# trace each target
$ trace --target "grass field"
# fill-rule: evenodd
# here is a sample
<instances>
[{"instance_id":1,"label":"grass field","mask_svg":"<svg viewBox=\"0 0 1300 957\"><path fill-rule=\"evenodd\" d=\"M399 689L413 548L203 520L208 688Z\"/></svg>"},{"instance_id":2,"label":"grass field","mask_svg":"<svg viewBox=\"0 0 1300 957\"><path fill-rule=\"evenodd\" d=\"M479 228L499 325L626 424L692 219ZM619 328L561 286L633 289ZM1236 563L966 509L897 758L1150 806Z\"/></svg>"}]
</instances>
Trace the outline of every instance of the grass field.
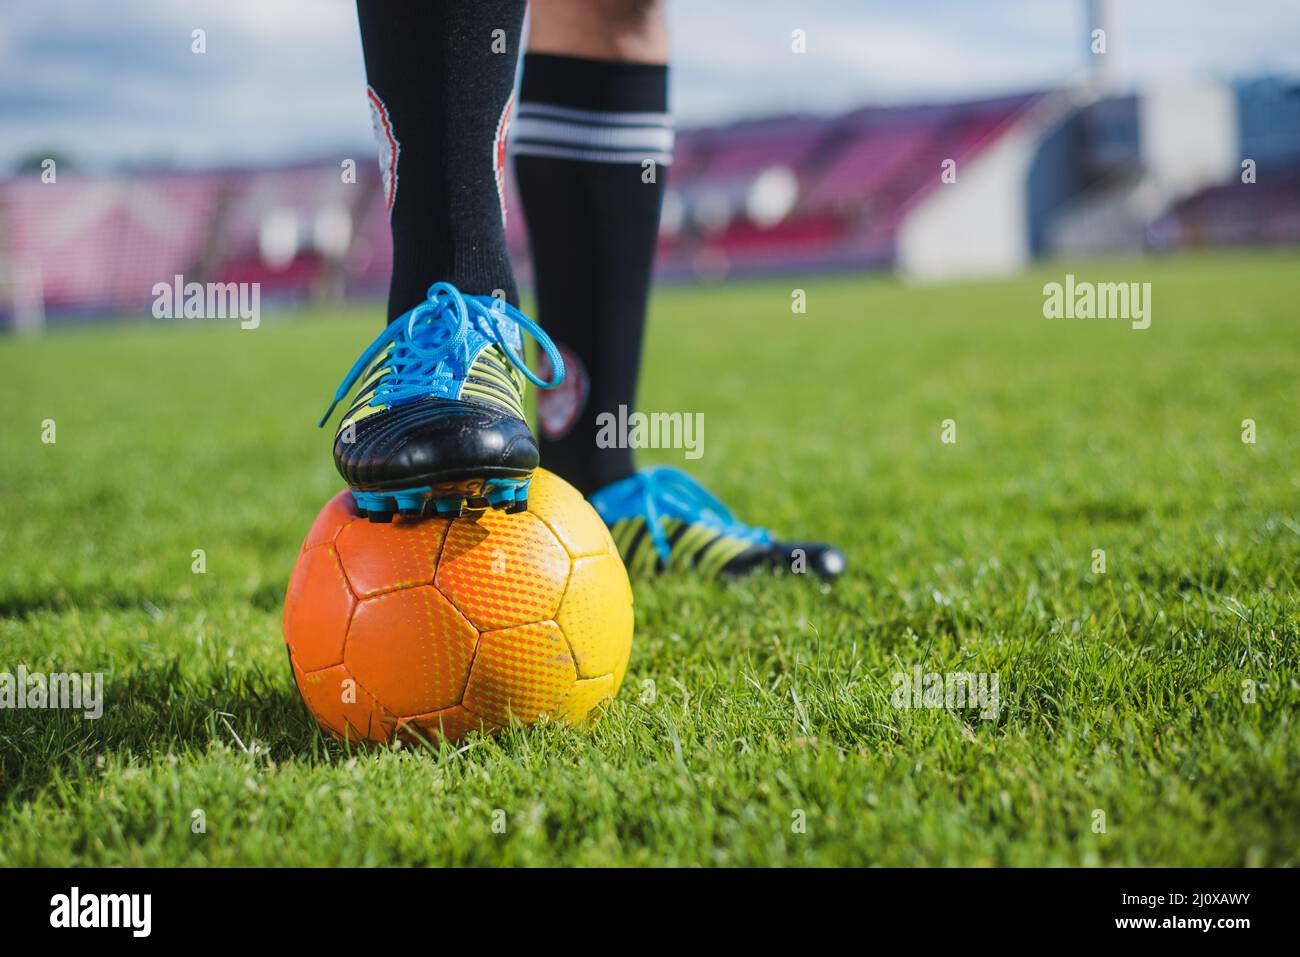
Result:
<instances>
[{"instance_id":1,"label":"grass field","mask_svg":"<svg viewBox=\"0 0 1300 957\"><path fill-rule=\"evenodd\" d=\"M98 721L59 711L0 710L0 864L1300 865L1300 378L1300 255L1292 252L1074 266L1080 279L1151 281L1153 325L1042 318L1042 284L1067 272L1052 266L1016 281L909 290L889 280L807 280L808 314L791 315L791 282L662 291L655 300L642 406L706 413L705 456L690 469L748 519L842 544L852 567L833 587L790 574L716 585L680 578L636 582L637 632L627 683L602 722L590 731L543 725L454 748L352 752L323 738L302 709L285 658L279 615L286 581L306 526L339 482L316 422L341 374L378 325L375 308L322 311L241 331L235 322L167 323L58 331L38 340L0 342L4 402L0 406L0 671L104 671L106 712ZM993 721L967 710L894 708L892 676L914 668L997 674L1001 708ZM956 443L940 442L942 420L956 421ZM681 463L681 452L654 452L645 461ZM205 550L207 574L192 573L193 550ZM56 421L56 443L41 442L43 420ZM506 811L506 833L493 833L493 810ZM1241 440L1246 418L1256 421L1257 442Z\"/></svg>"}]
</instances>

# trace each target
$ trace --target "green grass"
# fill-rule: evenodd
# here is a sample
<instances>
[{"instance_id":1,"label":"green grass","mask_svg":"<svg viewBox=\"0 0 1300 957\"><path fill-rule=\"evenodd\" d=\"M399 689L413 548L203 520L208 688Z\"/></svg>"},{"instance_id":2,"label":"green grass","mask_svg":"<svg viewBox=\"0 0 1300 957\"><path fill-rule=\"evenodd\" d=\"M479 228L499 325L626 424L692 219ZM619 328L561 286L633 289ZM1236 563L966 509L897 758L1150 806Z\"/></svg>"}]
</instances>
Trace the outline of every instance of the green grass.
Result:
<instances>
[{"instance_id":1,"label":"green grass","mask_svg":"<svg viewBox=\"0 0 1300 957\"><path fill-rule=\"evenodd\" d=\"M706 450L691 470L749 519L843 544L852 570L832 587L796 575L714 584L678 578L636 583L637 631L627 683L601 724L588 731L546 725L438 750L349 751L321 737L301 707L284 656L278 611L295 552L317 508L339 485L317 419L340 374L377 326L376 309L321 311L242 332L235 323L163 323L57 332L37 341L0 341L0 556L0 670L105 671L106 712L98 722L57 711L0 711L0 864L591 864L1300 865L1300 609L1300 340L1295 317L1300 255L1279 253L1072 266L1081 279L1151 281L1155 315L1148 331L1117 322L1043 319L1041 285L1067 271L1061 264L1014 281L911 290L887 280L808 279L808 314L790 314L791 282L662 291L655 300L642 400L647 409L704 411ZM968 711L893 708L891 675L919 664L928 671L996 672L1002 705L996 721ZM940 443L940 422L957 421L957 443ZM1241 442L1244 418L1257 421L1258 443ZM56 420L57 443L41 443L42 420ZM191 573L196 548L206 550L207 574ZM645 460L681 463L680 453L654 452ZM204 812L206 833L191 833L193 811ZM493 810L505 811L506 833L493 832ZM1107 572L1091 572L1100 547Z\"/></svg>"}]
</instances>

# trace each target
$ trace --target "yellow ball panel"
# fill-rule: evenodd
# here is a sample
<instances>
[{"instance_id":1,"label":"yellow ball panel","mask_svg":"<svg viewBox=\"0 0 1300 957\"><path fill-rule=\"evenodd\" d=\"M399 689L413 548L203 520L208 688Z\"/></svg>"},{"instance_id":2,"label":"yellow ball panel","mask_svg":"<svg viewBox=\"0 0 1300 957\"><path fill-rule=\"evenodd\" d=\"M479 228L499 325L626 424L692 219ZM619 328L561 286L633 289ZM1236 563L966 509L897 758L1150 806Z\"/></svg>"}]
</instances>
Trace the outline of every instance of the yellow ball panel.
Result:
<instances>
[{"instance_id":1,"label":"yellow ball panel","mask_svg":"<svg viewBox=\"0 0 1300 957\"><path fill-rule=\"evenodd\" d=\"M633 629L631 594L626 572L618 555L608 553L575 559L569 587L556 618L573 652L579 677L587 678L620 673L630 654Z\"/></svg>"},{"instance_id":2,"label":"yellow ball panel","mask_svg":"<svg viewBox=\"0 0 1300 957\"><path fill-rule=\"evenodd\" d=\"M581 724L594 717L593 711L612 699L616 689L612 675L604 675L599 677L578 680L565 696L560 706L559 713L562 719L574 724Z\"/></svg>"},{"instance_id":3,"label":"yellow ball panel","mask_svg":"<svg viewBox=\"0 0 1300 957\"><path fill-rule=\"evenodd\" d=\"M570 650L557 624L547 621L482 634L462 704L476 713L498 724L506 725L512 717L526 724L535 721L540 714L557 714L560 701L578 679Z\"/></svg>"},{"instance_id":4,"label":"yellow ball panel","mask_svg":"<svg viewBox=\"0 0 1300 957\"><path fill-rule=\"evenodd\" d=\"M529 511L543 520L572 557L604 553L614 545L603 521L575 488L555 475L543 469L538 469L534 474L529 493Z\"/></svg>"}]
</instances>

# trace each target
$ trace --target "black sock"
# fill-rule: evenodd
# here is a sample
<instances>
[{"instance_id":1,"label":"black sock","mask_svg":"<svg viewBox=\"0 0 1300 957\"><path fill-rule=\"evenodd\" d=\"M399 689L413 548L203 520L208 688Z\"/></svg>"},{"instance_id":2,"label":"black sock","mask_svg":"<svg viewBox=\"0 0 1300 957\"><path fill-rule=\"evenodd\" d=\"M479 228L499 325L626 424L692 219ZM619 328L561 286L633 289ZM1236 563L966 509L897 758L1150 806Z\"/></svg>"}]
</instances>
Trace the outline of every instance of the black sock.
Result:
<instances>
[{"instance_id":1,"label":"black sock","mask_svg":"<svg viewBox=\"0 0 1300 957\"><path fill-rule=\"evenodd\" d=\"M525 0L358 0L357 5L368 81L371 112L381 152L394 247L388 311L391 319L422 301L434 281L449 281L468 294L489 295L500 289L513 305L519 301L504 239L504 204L501 178L505 128L508 124Z\"/></svg>"},{"instance_id":2,"label":"black sock","mask_svg":"<svg viewBox=\"0 0 1300 957\"><path fill-rule=\"evenodd\" d=\"M597 417L634 404L645 318L666 169L671 161L672 135L667 113L667 66L528 53L525 57L519 110L511 144L535 269L540 321L563 351L567 381L558 389L538 394L542 464L587 493L633 474L632 450L597 447Z\"/></svg>"}]
</instances>

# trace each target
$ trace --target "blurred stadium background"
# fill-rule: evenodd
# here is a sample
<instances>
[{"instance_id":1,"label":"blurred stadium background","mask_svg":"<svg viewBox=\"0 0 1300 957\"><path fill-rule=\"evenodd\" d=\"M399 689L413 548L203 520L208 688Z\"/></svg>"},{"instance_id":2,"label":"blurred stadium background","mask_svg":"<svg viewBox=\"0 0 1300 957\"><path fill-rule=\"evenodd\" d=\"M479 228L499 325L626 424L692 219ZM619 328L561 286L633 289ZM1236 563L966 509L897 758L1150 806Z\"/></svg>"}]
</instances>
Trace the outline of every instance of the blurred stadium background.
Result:
<instances>
[{"instance_id":1,"label":"blurred stadium background","mask_svg":"<svg viewBox=\"0 0 1300 957\"><path fill-rule=\"evenodd\" d=\"M698 125L680 130L663 218L658 269L664 280L715 282L729 277L839 270L889 270L921 280L1014 273L1036 258L1167 251L1191 247L1300 244L1300 81L1276 77L1149 84L1134 90L1106 75L1106 56L1090 55L1085 31L1068 80L1052 87L957 101L882 106ZM40 153L28 155L0 185L0 326L24 329L84 316L146 315L154 284L181 273L188 281L259 282L264 304L383 296L392 252L373 148L360 143L351 151L288 164L189 169L136 165L126 170L65 168L53 188L41 179ZM524 283L530 274L522 210L514 203L507 233ZM1097 1L1080 5L1083 24L1105 24L1108 7ZM1253 161L1255 182L1242 182L1244 160ZM942 181L947 161L956 181Z\"/></svg>"}]
</instances>

